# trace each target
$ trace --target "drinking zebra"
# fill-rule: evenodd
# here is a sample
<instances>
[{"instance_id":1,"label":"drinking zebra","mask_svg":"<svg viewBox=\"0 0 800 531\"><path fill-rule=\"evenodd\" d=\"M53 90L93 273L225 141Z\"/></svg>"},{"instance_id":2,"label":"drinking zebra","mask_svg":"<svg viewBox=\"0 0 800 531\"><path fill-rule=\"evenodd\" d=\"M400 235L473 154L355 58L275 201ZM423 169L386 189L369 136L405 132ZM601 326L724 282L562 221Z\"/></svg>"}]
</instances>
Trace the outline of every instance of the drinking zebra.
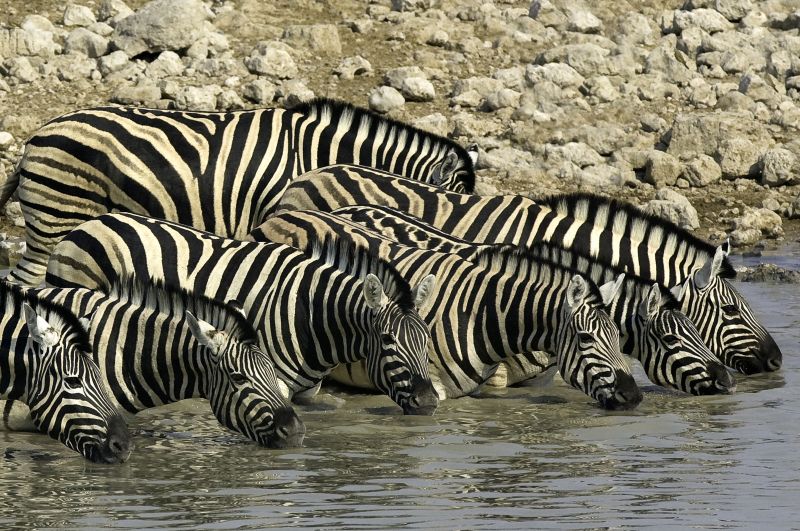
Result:
<instances>
[{"instance_id":1,"label":"drinking zebra","mask_svg":"<svg viewBox=\"0 0 800 531\"><path fill-rule=\"evenodd\" d=\"M91 359L90 342L86 331L75 315L61 305L39 298L35 292L27 292L6 282L0 282L0 302L3 306L0 324L0 397L9 401L3 411L3 424L8 427L8 415L13 401L21 401L29 406L33 424L39 430L90 460L99 463L117 463L125 461L133 448L124 419L115 408L104 387L99 368Z\"/></svg>"},{"instance_id":2,"label":"drinking zebra","mask_svg":"<svg viewBox=\"0 0 800 531\"><path fill-rule=\"evenodd\" d=\"M372 380L408 414L432 414L439 402L430 379L427 354L430 332L416 310L426 304L435 283L434 275L424 275L413 289L391 265L345 242L318 241L305 253L285 245L235 241L174 223L133 215L116 214L103 216L82 225L61 242L49 265L48 283L55 286L109 287L114 278L124 275L162 279L169 285L179 286L222 300L237 300L249 321L255 324L260 345L272 358L279 376L293 394L314 388L335 365L366 359Z\"/></svg>"},{"instance_id":3,"label":"drinking zebra","mask_svg":"<svg viewBox=\"0 0 800 531\"><path fill-rule=\"evenodd\" d=\"M84 315L94 359L114 400L122 410L135 414L143 410L191 398L207 398L214 414L223 426L246 436L264 446L279 448L301 445L306 430L284 397L285 389L280 386L271 361L258 347L255 331L238 309L207 298L154 283L115 279L108 293L82 288L54 288L32 289L40 300L62 305L78 315Z\"/></svg>"},{"instance_id":4,"label":"drinking zebra","mask_svg":"<svg viewBox=\"0 0 800 531\"><path fill-rule=\"evenodd\" d=\"M449 192L417 182L400 179L388 173L369 168L342 165L312 171L294 181L287 189L277 210L315 209L329 211L352 205L381 205L394 208L416 217L444 232L471 242L530 245L538 241L552 242L563 247L579 251L607 265L671 288L681 304L681 310L694 322L707 346L728 366L746 374L777 370L781 367L782 354L774 340L755 316L747 303L728 281L736 275L727 258L729 248L726 242L715 248L669 222L644 214L634 207L596 197L587 202L585 194L557 196L542 204L520 196L501 196L481 197ZM571 210L559 207L559 203L573 205ZM588 220L590 212L596 221ZM578 218L567 216L572 211Z\"/></svg>"},{"instance_id":5,"label":"drinking zebra","mask_svg":"<svg viewBox=\"0 0 800 531\"><path fill-rule=\"evenodd\" d=\"M315 211L294 211L277 213L251 233L251 238L260 241L281 241L302 248L306 246L309 238L319 234L330 234L340 238L349 238L374 252L388 257L403 270L399 264L413 261L415 267L426 269L425 259L435 260L438 249L477 263L492 255L500 269L508 274L538 274L538 263L554 263L579 272L598 285L614 281L617 273L610 268L592 262L588 257L541 242L530 249L508 245L475 245L431 229L431 240L445 242L437 248L425 239L427 225L406 215L389 218L389 209L379 207L378 214L386 213L379 224L354 222L354 218L360 220L372 219L367 212L372 207L346 207L330 213ZM715 394L732 390L734 382L727 370L704 344L692 322L676 309L677 303L669 292L652 283L627 275L617 280L618 288L615 296L606 301L610 315L619 328L622 351L639 360L652 381L660 385L670 386L691 394ZM516 364L531 363L537 372L542 368L539 358L525 354ZM400 240L400 244L387 237L387 233Z\"/></svg>"},{"instance_id":6,"label":"drinking zebra","mask_svg":"<svg viewBox=\"0 0 800 531\"><path fill-rule=\"evenodd\" d=\"M0 207L17 191L26 223L27 250L8 278L35 286L41 282L52 247L70 230L82 222L106 212L126 211L175 221L227 237L242 238L268 215L292 178L317 167L338 163L364 164L461 192L471 192L474 185L473 163L477 150L467 150L447 139L340 102L322 99L303 104L291 110L267 109L216 113L162 110L122 107L102 107L65 114L44 125L28 142L17 168L0 190Z\"/></svg>"}]
</instances>

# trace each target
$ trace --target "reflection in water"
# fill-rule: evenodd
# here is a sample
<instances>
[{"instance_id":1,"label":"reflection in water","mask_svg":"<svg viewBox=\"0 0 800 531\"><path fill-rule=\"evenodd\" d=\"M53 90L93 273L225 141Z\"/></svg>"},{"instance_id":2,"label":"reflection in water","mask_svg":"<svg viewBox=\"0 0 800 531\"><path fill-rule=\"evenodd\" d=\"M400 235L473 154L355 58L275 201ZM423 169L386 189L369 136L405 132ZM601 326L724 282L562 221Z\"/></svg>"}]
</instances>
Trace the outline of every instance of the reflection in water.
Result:
<instances>
[{"instance_id":1,"label":"reflection in water","mask_svg":"<svg viewBox=\"0 0 800 531\"><path fill-rule=\"evenodd\" d=\"M175 409L147 412L132 423L137 448L129 462L115 467L92 465L39 435L0 432L0 526L94 528L102 526L196 528L331 527L494 528L695 526L700 527L751 527L763 521L782 528L794 526L800 474L795 448L800 424L800 395L789 391L798 384L800 288L742 284L741 289L768 323L787 358L782 372L739 378L737 394L695 398L647 386L642 407L632 412L607 413L564 384L544 389L501 389L486 397L444 401L434 417L397 416L385 396L351 395L340 410L300 408L309 431L305 448L278 451L261 448L223 431L206 409L184 404Z\"/></svg>"}]
</instances>

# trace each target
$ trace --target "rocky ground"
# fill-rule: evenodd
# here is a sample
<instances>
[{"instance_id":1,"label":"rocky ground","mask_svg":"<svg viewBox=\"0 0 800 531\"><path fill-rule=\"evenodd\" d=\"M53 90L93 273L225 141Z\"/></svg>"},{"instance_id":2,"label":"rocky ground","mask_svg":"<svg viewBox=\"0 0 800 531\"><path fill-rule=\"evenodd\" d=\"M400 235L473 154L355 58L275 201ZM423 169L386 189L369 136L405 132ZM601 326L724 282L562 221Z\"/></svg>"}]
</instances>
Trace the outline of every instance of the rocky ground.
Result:
<instances>
[{"instance_id":1,"label":"rocky ground","mask_svg":"<svg viewBox=\"0 0 800 531\"><path fill-rule=\"evenodd\" d=\"M800 6L796 0L652 0L591 2L579 0L489 1L451 0L247 0L202 2L198 0L106 0L66 5L56 0L7 0L0 10L0 175L10 173L25 141L42 123L66 111L110 102L166 108L220 110L292 104L318 95L343 99L481 148L479 192L537 195L582 189L626 199L717 241L729 235L734 245L749 251L800 237L800 85ZM21 233L17 204L8 205L5 252L13 254L13 238Z\"/></svg>"}]
</instances>

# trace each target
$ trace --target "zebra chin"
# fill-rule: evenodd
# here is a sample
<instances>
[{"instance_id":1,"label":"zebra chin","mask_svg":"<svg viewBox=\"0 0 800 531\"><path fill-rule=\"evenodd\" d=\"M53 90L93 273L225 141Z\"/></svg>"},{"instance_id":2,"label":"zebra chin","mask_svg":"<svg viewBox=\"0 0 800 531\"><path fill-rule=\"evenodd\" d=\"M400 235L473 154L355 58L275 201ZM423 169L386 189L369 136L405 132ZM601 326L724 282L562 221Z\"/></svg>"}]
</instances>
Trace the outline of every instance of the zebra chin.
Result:
<instances>
[{"instance_id":1,"label":"zebra chin","mask_svg":"<svg viewBox=\"0 0 800 531\"><path fill-rule=\"evenodd\" d=\"M708 378L691 387L690 393L697 396L726 394L730 394L734 392L736 388L736 381L734 377L722 363L709 364L707 370L708 374Z\"/></svg>"},{"instance_id":2,"label":"zebra chin","mask_svg":"<svg viewBox=\"0 0 800 531\"><path fill-rule=\"evenodd\" d=\"M596 394L596 398L602 408L609 410L628 410L633 409L641 403L643 396L632 375L616 370L615 371L615 381L613 387L608 387L601 390Z\"/></svg>"},{"instance_id":3,"label":"zebra chin","mask_svg":"<svg viewBox=\"0 0 800 531\"><path fill-rule=\"evenodd\" d=\"M731 357L732 362L730 366L739 372L748 375L756 374L766 372L773 372L779 370L782 366L782 352L772 338L769 335L760 345L745 352L734 352Z\"/></svg>"},{"instance_id":4,"label":"zebra chin","mask_svg":"<svg viewBox=\"0 0 800 531\"><path fill-rule=\"evenodd\" d=\"M304 423L299 418L292 407L287 406L279 409L275 412L271 428L266 434L258 433L257 442L261 445L269 448L278 449L297 447L302 446L306 430Z\"/></svg>"}]
</instances>

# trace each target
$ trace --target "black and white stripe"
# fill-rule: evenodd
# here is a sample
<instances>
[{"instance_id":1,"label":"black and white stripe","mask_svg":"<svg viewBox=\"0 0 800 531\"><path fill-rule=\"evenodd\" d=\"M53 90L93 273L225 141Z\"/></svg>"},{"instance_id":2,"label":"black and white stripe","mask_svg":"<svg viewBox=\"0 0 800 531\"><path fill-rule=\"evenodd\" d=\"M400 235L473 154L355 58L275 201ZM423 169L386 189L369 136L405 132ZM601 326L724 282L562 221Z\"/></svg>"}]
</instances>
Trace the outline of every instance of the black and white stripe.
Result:
<instances>
[{"instance_id":1,"label":"black and white stripe","mask_svg":"<svg viewBox=\"0 0 800 531\"><path fill-rule=\"evenodd\" d=\"M449 192L420 183L399 179L385 172L357 166L338 166L313 171L295 180L287 190L278 206L278 210L300 210L309 208L328 211L351 205L382 205L398 209L458 238L477 243L504 243L529 246L541 240L583 253L604 264L671 288L690 285L696 289L674 289L684 313L691 318L703 317L695 324L707 346L728 366L747 374L779 369L782 358L780 349L744 300L727 281L735 275L727 260L728 246L724 244L716 248L668 222L648 215L627 204L584 194L560 196L538 202L519 196L480 197Z\"/></svg>"},{"instance_id":2,"label":"black and white stripe","mask_svg":"<svg viewBox=\"0 0 800 531\"><path fill-rule=\"evenodd\" d=\"M117 463L126 460L132 448L125 421L117 411L105 388L98 366L92 361L90 343L87 333L76 316L63 306L40 298L35 292L25 292L10 284L0 281L0 302L2 309L0 320L0 385L0 397L9 401L3 409L3 421L6 426L11 405L17 400L27 404L35 427L92 461L102 463Z\"/></svg>"},{"instance_id":3,"label":"black and white stripe","mask_svg":"<svg viewBox=\"0 0 800 531\"><path fill-rule=\"evenodd\" d=\"M291 179L314 168L336 163L364 164L461 192L471 192L474 185L473 161L477 151L468 151L452 141L340 102L320 99L289 110L267 109L217 113L160 110L123 107L102 107L65 114L42 127L26 144L24 155L7 183L0 190L0 206L17 190L26 224L27 250L8 278L36 286L43 278L49 253L59 240L80 223L106 212L124 211L171 220L228 237L242 238L269 214Z\"/></svg>"},{"instance_id":4,"label":"black and white stripe","mask_svg":"<svg viewBox=\"0 0 800 531\"><path fill-rule=\"evenodd\" d=\"M334 241L317 242L305 253L284 245L244 242L223 238L177 224L133 215L105 215L83 225L58 245L49 266L48 284L102 288L121 275L162 279L169 285L186 287L217 299L238 301L249 321L255 324L261 348L273 359L280 378L287 384L292 394L313 388L337 364L366 359L375 383L408 413L431 414L439 403L428 373L427 351L430 333L416 310L425 303L436 278L426 275L413 289L392 266L362 250Z\"/></svg>"},{"instance_id":5,"label":"black and white stripe","mask_svg":"<svg viewBox=\"0 0 800 531\"><path fill-rule=\"evenodd\" d=\"M349 240L382 256L411 278L435 270L439 286L423 316L430 325L433 340L432 361L444 393L449 397L456 397L473 392L491 376L501 362L515 355L545 349L556 354L564 379L610 408L635 406L642 397L632 378L627 363L619 354L619 333L603 309L603 301L597 288L574 271L544 260L534 262L526 257L506 253L500 248L483 249L473 263L456 255L402 246L325 212L281 212L269 219L253 237L265 237L304 249L320 234ZM613 287L607 287L606 299L613 295Z\"/></svg>"}]
</instances>

